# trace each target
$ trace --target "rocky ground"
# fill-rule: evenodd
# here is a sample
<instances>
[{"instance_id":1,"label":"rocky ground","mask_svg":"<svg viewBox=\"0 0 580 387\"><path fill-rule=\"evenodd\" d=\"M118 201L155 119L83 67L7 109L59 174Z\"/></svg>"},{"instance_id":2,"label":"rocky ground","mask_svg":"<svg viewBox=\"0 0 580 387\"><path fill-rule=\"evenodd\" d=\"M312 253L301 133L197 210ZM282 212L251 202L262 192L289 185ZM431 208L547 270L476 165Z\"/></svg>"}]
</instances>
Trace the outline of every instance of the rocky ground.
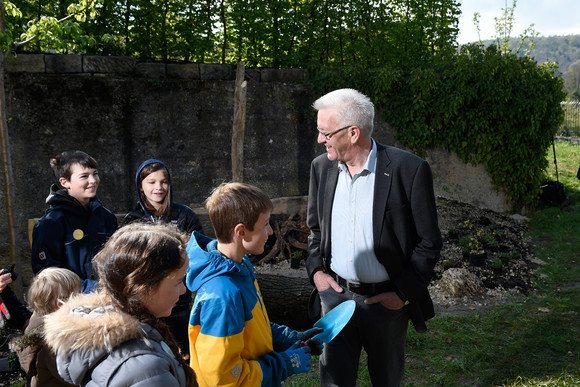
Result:
<instances>
[{"instance_id":1,"label":"rocky ground","mask_svg":"<svg viewBox=\"0 0 580 387\"><path fill-rule=\"evenodd\" d=\"M525 294L533 290L531 280L534 270L542 264L530 251L531 241L525 236L526 226L526 219L518 216L507 216L488 210L484 210L457 201L438 198L438 207L439 223L444 241L441 258L435 269L435 276L430 287L430 291L439 314L461 314L483 309L490 305L504 302L512 295ZM460 295L449 293L449 286L445 284L445 277L455 269L462 269L476 277L480 293ZM272 273L289 276L305 276L305 270L291 269L288 258L281 254L277 258L256 267L258 273ZM471 248L483 248L488 254L483 266L472 266L464 253ZM0 334L0 358L10 357L8 342L11 336L20 333L9 329L3 329ZM23 377L19 371L0 372L0 385L9 386Z\"/></svg>"},{"instance_id":2,"label":"rocky ground","mask_svg":"<svg viewBox=\"0 0 580 387\"><path fill-rule=\"evenodd\" d=\"M532 255L531 248L532 241L526 235L527 219L521 216L507 216L488 210L483 210L461 202L439 198L438 203L439 224L444 240L444 244L441 254L441 259L435 267L435 277L430 287L430 292L439 313L459 313L482 308L491 304L504 302L510 295L525 294L533 290L531 280L533 271L544 263ZM476 277L481 282L481 294L458 297L447 292L443 283L444 273L451 268L463 268ZM465 256L465 251L478 242L488 255L483 266L473 266Z\"/></svg>"},{"instance_id":3,"label":"rocky ground","mask_svg":"<svg viewBox=\"0 0 580 387\"><path fill-rule=\"evenodd\" d=\"M9 350L9 342L12 337L21 334L20 331L14 330L6 327L0 330L0 386L11 386L18 382L24 381L26 380L26 376L24 372L20 370L17 357ZM19 384L23 386L25 384Z\"/></svg>"}]
</instances>

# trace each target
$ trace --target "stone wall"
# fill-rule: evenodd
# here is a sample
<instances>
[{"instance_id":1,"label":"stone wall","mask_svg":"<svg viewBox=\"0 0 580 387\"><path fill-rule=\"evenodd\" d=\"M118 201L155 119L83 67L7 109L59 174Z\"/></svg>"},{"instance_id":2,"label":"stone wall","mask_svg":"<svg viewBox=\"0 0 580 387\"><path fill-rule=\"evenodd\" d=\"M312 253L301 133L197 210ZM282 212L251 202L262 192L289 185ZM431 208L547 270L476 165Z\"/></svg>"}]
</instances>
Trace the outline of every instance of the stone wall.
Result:
<instances>
[{"instance_id":1,"label":"stone wall","mask_svg":"<svg viewBox=\"0 0 580 387\"><path fill-rule=\"evenodd\" d=\"M201 205L214 186L232 177L230 156L235 68L229 65L161 63L138 63L134 58L48 55L20 55L7 61L6 88L7 113L16 195L15 210L23 263L28 261L27 219L41 217L50 185L57 182L49 166L49 159L64 150L79 149L87 152L98 161L101 180L99 196L104 205L117 213L127 212L136 202L134 174L141 161L154 157L165 161L171 169L175 200L195 207ZM317 143L315 115L310 106L315 96L311 95L302 70L247 69L247 107L244 152L244 181L261 187L272 197L302 196L307 194L310 161L325 149ZM483 168L466 167L445 153L433 152L426 157L433 164L437 194L459 199L499 211L507 210L491 186ZM386 123L377 121L374 137L380 142L395 145L393 132ZM4 257L8 242L6 222L0 223L0 252ZM0 195L0 216L5 220L4 191Z\"/></svg>"}]
</instances>

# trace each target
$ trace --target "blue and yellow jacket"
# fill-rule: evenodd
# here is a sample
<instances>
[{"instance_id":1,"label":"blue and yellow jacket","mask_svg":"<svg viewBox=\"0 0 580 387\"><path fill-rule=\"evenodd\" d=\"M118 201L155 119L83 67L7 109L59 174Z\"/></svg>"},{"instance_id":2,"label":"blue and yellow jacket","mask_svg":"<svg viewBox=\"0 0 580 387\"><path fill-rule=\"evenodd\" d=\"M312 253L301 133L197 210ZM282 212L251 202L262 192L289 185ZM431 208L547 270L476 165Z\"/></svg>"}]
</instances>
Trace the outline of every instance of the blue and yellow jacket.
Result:
<instances>
[{"instance_id":1,"label":"blue and yellow jacket","mask_svg":"<svg viewBox=\"0 0 580 387\"><path fill-rule=\"evenodd\" d=\"M223 256L217 249L217 241L194 231L188 245L189 265L186 282L189 289L196 294L189 322L189 331L191 366L195 370L199 386L280 386L282 381L288 377L286 365L286 356L276 351L285 351L297 340L299 333L286 327L270 323L250 261L245 256L242 263L237 263Z\"/></svg>"}]
</instances>

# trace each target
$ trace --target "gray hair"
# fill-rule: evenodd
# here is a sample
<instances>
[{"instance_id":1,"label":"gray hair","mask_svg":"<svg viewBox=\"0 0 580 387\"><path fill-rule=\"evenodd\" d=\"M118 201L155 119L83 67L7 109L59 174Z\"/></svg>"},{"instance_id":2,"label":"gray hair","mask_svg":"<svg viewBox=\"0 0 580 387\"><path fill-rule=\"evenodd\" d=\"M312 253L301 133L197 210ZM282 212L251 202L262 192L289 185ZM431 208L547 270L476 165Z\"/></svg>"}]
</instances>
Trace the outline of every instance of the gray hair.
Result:
<instances>
[{"instance_id":1,"label":"gray hair","mask_svg":"<svg viewBox=\"0 0 580 387\"><path fill-rule=\"evenodd\" d=\"M364 135L370 137L372 133L374 125L374 105L369 97L354 89L348 88L343 88L330 92L316 100L313 104L313 108L318 111L319 110L333 108L337 110L337 118L339 126L351 125L355 125L359 127Z\"/></svg>"}]
</instances>

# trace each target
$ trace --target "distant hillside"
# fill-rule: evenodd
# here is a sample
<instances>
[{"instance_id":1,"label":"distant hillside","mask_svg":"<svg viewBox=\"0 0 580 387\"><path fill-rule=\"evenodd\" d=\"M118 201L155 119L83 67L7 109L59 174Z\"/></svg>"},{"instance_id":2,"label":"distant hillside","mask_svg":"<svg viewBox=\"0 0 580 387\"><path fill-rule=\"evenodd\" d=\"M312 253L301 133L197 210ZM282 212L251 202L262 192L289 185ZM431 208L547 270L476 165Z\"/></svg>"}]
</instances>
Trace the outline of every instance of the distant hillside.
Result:
<instances>
[{"instance_id":1,"label":"distant hillside","mask_svg":"<svg viewBox=\"0 0 580 387\"><path fill-rule=\"evenodd\" d=\"M535 39L535 48L529 52L530 54L539 64L547 61L554 61L559 64L558 68L561 73L565 73L568 69L570 65L576 61L580 60L580 35L569 35L565 36L561 36L539 37Z\"/></svg>"},{"instance_id":2,"label":"distant hillside","mask_svg":"<svg viewBox=\"0 0 580 387\"><path fill-rule=\"evenodd\" d=\"M567 71L570 65L576 61L580 60L580 35L568 35L564 36L558 36L538 37L534 39L535 44L535 48L530 51L530 55L539 63L543 63L547 61L554 61L558 63L559 72L563 74ZM520 43L520 38L510 38L510 46L513 50ZM494 40L487 40L482 43L488 45L497 42ZM521 51L521 55L525 54Z\"/></svg>"}]
</instances>

